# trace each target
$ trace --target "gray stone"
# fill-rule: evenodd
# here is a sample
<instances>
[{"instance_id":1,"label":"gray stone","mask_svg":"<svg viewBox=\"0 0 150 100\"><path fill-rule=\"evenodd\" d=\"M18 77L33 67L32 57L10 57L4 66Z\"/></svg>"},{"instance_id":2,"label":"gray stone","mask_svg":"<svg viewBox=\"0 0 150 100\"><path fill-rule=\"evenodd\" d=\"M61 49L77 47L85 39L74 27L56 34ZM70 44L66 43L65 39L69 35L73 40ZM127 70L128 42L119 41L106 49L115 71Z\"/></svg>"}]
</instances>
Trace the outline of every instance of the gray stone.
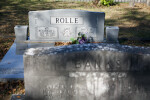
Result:
<instances>
[{"instance_id":1,"label":"gray stone","mask_svg":"<svg viewBox=\"0 0 150 100\"><path fill-rule=\"evenodd\" d=\"M22 42L27 40L27 36L28 28L27 30L28 26L26 25L18 25L14 27L16 39L15 38L15 42Z\"/></svg>"},{"instance_id":2,"label":"gray stone","mask_svg":"<svg viewBox=\"0 0 150 100\"><path fill-rule=\"evenodd\" d=\"M118 39L119 27L115 26L107 26L106 29L106 41L109 42L114 43L118 43Z\"/></svg>"},{"instance_id":3,"label":"gray stone","mask_svg":"<svg viewBox=\"0 0 150 100\"><path fill-rule=\"evenodd\" d=\"M26 50L30 48L44 47L50 47L54 46L54 43L42 43L34 42L36 43L27 42L29 43L21 42L23 43L19 42L16 42L16 55L23 55Z\"/></svg>"},{"instance_id":4,"label":"gray stone","mask_svg":"<svg viewBox=\"0 0 150 100\"><path fill-rule=\"evenodd\" d=\"M17 43L13 43L13 44L2 60L1 59L0 66L0 82L3 81L12 80L16 79L23 80L24 78L24 70L23 59L23 55L26 49L30 48L41 47L50 47L54 46L54 43L27 43L15 42Z\"/></svg>"},{"instance_id":5,"label":"gray stone","mask_svg":"<svg viewBox=\"0 0 150 100\"><path fill-rule=\"evenodd\" d=\"M54 43L28 43L28 48L32 48L43 47L53 47L54 45Z\"/></svg>"},{"instance_id":6,"label":"gray stone","mask_svg":"<svg viewBox=\"0 0 150 100\"><path fill-rule=\"evenodd\" d=\"M24 77L25 83L25 98L28 100L149 100L150 96L150 73L149 75L150 69L150 48L136 47L129 46L116 44L110 44L102 43L100 44L92 44L74 45L45 48L32 48L27 51L24 55L24 71L25 79ZM134 65L136 62L138 66Z\"/></svg>"},{"instance_id":7,"label":"gray stone","mask_svg":"<svg viewBox=\"0 0 150 100\"><path fill-rule=\"evenodd\" d=\"M23 55L16 55L16 43L14 43L4 57L0 63L0 79L4 80L17 79L22 79L20 80L24 79L24 72L23 59Z\"/></svg>"},{"instance_id":8,"label":"gray stone","mask_svg":"<svg viewBox=\"0 0 150 100\"><path fill-rule=\"evenodd\" d=\"M20 43L16 42L16 54L19 55L23 55L26 49L27 51L28 48L28 44L26 43Z\"/></svg>"},{"instance_id":9,"label":"gray stone","mask_svg":"<svg viewBox=\"0 0 150 100\"><path fill-rule=\"evenodd\" d=\"M70 41L70 38L75 38L77 37L79 32L81 32L85 34L89 37L91 36L94 40L95 41L100 42L104 40L104 23L105 13L101 12L95 12L79 10L65 9L57 9L59 10L54 10L36 11L30 11L29 14L29 26L30 36L30 40L35 41L54 41L52 42L59 41Z\"/></svg>"}]
</instances>

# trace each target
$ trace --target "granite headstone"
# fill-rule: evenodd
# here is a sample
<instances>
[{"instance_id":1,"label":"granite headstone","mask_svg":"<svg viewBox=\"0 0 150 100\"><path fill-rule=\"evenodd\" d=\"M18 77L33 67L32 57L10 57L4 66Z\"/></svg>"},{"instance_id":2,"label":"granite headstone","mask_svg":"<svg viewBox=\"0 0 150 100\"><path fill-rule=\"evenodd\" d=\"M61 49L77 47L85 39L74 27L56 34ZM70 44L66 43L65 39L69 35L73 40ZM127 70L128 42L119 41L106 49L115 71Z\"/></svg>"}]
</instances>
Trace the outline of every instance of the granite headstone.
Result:
<instances>
[{"instance_id":1,"label":"granite headstone","mask_svg":"<svg viewBox=\"0 0 150 100\"><path fill-rule=\"evenodd\" d=\"M30 40L33 41L53 41L51 42L60 41L70 41L70 38L75 38L77 37L79 32L81 32L87 35L87 37L92 37L94 41L101 42L104 40L104 27L105 13L103 12L94 12L81 10L65 9L57 9L59 10L54 10L36 11L30 11L29 14L29 22Z\"/></svg>"},{"instance_id":2,"label":"granite headstone","mask_svg":"<svg viewBox=\"0 0 150 100\"><path fill-rule=\"evenodd\" d=\"M32 48L27 51L24 56L24 63L25 97L26 100L149 100L150 96L150 76L149 71L150 73L150 48L137 47L118 45L120 44L110 44L102 43L100 44L91 44L75 45L54 47L42 48Z\"/></svg>"}]
</instances>

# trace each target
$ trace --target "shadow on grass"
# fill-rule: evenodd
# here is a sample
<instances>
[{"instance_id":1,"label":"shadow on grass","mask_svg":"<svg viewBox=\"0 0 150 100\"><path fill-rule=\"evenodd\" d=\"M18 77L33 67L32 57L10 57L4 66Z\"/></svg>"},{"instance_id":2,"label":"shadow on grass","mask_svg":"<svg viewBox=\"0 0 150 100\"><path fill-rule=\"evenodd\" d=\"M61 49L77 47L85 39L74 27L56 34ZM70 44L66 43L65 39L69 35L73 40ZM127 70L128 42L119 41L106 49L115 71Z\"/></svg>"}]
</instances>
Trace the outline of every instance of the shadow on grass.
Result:
<instances>
[{"instance_id":1,"label":"shadow on grass","mask_svg":"<svg viewBox=\"0 0 150 100\"><path fill-rule=\"evenodd\" d=\"M86 6L86 4L84 3L77 3L67 2L53 1L49 1L49 2L42 0L33 1L31 0L3 0L1 1L0 2L0 6L2 10L0 10L0 36L14 36L14 26L17 25L27 25L28 23L28 13L29 11L38 10L43 10L60 9L72 9L74 8Z\"/></svg>"},{"instance_id":2,"label":"shadow on grass","mask_svg":"<svg viewBox=\"0 0 150 100\"><path fill-rule=\"evenodd\" d=\"M2 9L0 12L0 36L10 36L8 35L14 36L14 26L19 24L22 25L27 25L28 23L28 12L34 10L42 10L61 9L74 9L78 7L83 7L88 6L84 3L75 3L67 2L53 1L49 2L42 0L38 0L34 1L30 0L1 0L0 3L0 8ZM127 37L138 38L145 38L149 39L150 37L150 16L148 13L139 11L139 8L125 8L125 14L119 19L115 18L117 19L109 18L111 19L106 19L106 22L105 20L106 25L113 26L120 24L120 25L124 25L124 20L128 22L131 22L136 24L136 26L130 25L131 24L127 25L124 26L126 27L121 26L120 29L120 37L124 37L129 38Z\"/></svg>"},{"instance_id":3,"label":"shadow on grass","mask_svg":"<svg viewBox=\"0 0 150 100\"><path fill-rule=\"evenodd\" d=\"M106 19L105 24L106 22L106 26L115 26L122 25L118 28L120 28L119 33L119 37L121 38L120 42L123 43L124 43L129 40L130 40L131 43L133 40L133 45L135 41L138 41L139 43L139 45L143 45L144 42L148 42L148 44L150 43L150 15L146 12L138 11L141 9L137 8L124 8L125 12L123 16L124 17L122 17L118 19L117 18L115 19ZM126 24L125 20L126 21L128 22L126 23L133 23L131 24ZM150 45L148 45L149 47Z\"/></svg>"},{"instance_id":4,"label":"shadow on grass","mask_svg":"<svg viewBox=\"0 0 150 100\"><path fill-rule=\"evenodd\" d=\"M52 1L48 1L50 2L43 0L10 0L0 0L0 41L1 45L0 46L1 47L0 51L0 59L2 59L2 58L5 54L11 45L7 45L8 44L6 43L12 44L15 36L14 31L15 24L16 25L27 25L29 24L28 17L28 13L29 11L38 10L43 10L60 9L74 9L74 8L87 6L86 3L78 3L68 2ZM5 42L1 43L3 40L5 40ZM13 41L8 41L10 39ZM5 45L6 45L8 46L6 48Z\"/></svg>"},{"instance_id":5,"label":"shadow on grass","mask_svg":"<svg viewBox=\"0 0 150 100\"><path fill-rule=\"evenodd\" d=\"M127 19L130 23L131 20L132 22L137 24L138 25L134 27L130 27L128 28L122 27L122 28L125 34L126 33L130 33L135 37L145 38L149 38L150 40L150 22L149 24L150 20L150 15L148 13L144 12L140 12L136 9L132 9L126 8L128 9L124 9L126 10L126 14L124 15L123 19Z\"/></svg>"}]
</instances>

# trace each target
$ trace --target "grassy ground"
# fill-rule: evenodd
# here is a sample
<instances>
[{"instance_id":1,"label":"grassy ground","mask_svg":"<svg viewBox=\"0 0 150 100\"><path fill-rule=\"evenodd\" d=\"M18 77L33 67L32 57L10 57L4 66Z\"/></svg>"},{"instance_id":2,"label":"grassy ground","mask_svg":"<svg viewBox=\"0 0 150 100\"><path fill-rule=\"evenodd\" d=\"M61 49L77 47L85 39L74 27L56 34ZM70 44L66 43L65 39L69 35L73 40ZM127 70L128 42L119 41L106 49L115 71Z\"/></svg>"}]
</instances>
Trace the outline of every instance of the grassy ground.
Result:
<instances>
[{"instance_id":1,"label":"grassy ground","mask_svg":"<svg viewBox=\"0 0 150 100\"><path fill-rule=\"evenodd\" d=\"M106 16L105 17L105 26L119 26L120 30L119 35L119 40L121 44L135 45L142 46L150 46L150 7L148 7L144 4L138 4L133 8L129 7L127 3L123 3L110 7L106 7L102 6L100 7L96 7L90 3L83 3L75 2L77 3L71 2L62 2L58 1L56 2L50 1L52 2L40 0L0 0L0 59L3 59L2 58L10 47L13 42L15 38L14 35L14 26L17 25L27 25L28 23L28 12L34 10L41 10L62 9L79 9L83 10L105 12ZM20 90L17 91L20 91L24 89L24 87L23 82L19 83L19 81L16 81L16 83L5 83L6 85L2 83L0 83L0 100L3 98L5 99L3 100L7 100L12 93L16 93L13 90L19 87L14 87L18 85L13 86L12 88L12 84L22 84ZM19 92L22 93L24 92Z\"/></svg>"}]
</instances>

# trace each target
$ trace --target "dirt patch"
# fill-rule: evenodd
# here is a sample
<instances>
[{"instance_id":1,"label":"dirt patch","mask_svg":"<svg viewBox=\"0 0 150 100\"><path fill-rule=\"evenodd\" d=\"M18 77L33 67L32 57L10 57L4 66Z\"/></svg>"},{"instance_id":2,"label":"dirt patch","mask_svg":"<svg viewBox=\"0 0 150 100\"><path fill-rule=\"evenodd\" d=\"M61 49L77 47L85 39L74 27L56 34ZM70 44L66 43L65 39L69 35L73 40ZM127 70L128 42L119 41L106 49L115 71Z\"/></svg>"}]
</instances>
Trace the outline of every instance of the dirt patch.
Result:
<instances>
[{"instance_id":1,"label":"dirt patch","mask_svg":"<svg viewBox=\"0 0 150 100\"><path fill-rule=\"evenodd\" d=\"M1 38L0 36L0 62L3 57L7 52L13 43L14 42L14 38Z\"/></svg>"},{"instance_id":2,"label":"dirt patch","mask_svg":"<svg viewBox=\"0 0 150 100\"><path fill-rule=\"evenodd\" d=\"M71 42L55 42L54 46L60 46L67 45L71 45L73 43Z\"/></svg>"},{"instance_id":3,"label":"dirt patch","mask_svg":"<svg viewBox=\"0 0 150 100\"><path fill-rule=\"evenodd\" d=\"M0 82L0 100L10 100L11 95L14 94L25 94L24 81L18 80L11 80L13 81L4 82Z\"/></svg>"}]
</instances>

